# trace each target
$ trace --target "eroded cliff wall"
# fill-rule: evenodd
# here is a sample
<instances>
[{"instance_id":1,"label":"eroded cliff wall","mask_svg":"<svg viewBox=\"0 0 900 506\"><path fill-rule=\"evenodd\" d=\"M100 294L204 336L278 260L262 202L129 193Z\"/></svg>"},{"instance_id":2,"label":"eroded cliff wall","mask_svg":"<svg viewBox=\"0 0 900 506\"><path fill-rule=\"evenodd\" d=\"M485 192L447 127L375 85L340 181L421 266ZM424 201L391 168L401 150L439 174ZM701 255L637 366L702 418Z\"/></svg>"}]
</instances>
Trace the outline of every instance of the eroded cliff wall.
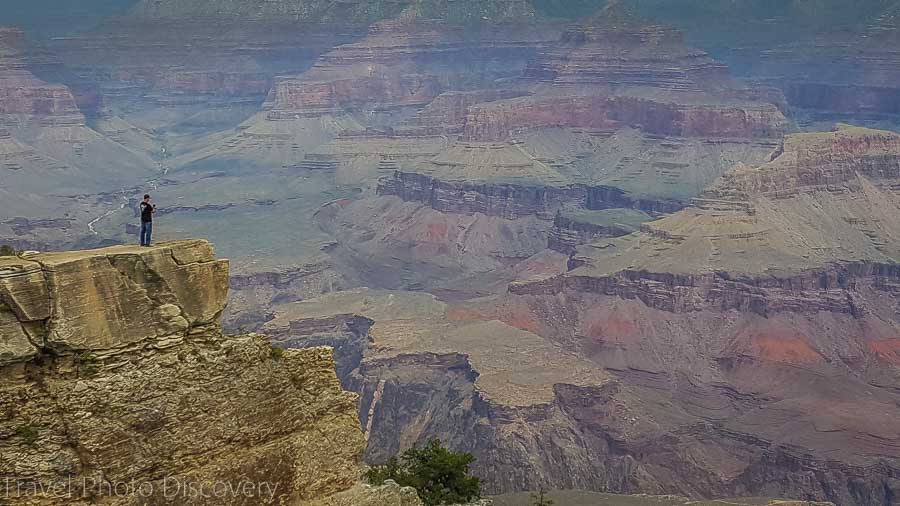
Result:
<instances>
[{"instance_id":1,"label":"eroded cliff wall","mask_svg":"<svg viewBox=\"0 0 900 506\"><path fill-rule=\"evenodd\" d=\"M186 241L146 248L130 247L0 258L0 474L7 478L6 497L14 504L285 504L327 496L351 487L359 478L358 456L364 444L356 413L356 396L340 389L330 349L321 348L278 353L262 335L226 336L217 322L225 306L228 283L228 261L216 260L209 242Z\"/></svg>"}]
</instances>

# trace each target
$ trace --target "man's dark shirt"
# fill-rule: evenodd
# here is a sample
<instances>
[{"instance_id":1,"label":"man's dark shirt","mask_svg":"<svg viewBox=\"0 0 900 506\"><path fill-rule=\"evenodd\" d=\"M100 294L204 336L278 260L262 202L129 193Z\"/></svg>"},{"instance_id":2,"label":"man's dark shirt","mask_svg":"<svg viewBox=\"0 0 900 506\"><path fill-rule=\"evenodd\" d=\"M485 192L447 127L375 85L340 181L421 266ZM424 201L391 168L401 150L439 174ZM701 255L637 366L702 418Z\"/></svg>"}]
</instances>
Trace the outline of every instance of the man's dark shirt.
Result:
<instances>
[{"instance_id":1,"label":"man's dark shirt","mask_svg":"<svg viewBox=\"0 0 900 506\"><path fill-rule=\"evenodd\" d=\"M147 223L152 222L153 209L151 204L144 202L140 202L141 220L142 223Z\"/></svg>"}]
</instances>

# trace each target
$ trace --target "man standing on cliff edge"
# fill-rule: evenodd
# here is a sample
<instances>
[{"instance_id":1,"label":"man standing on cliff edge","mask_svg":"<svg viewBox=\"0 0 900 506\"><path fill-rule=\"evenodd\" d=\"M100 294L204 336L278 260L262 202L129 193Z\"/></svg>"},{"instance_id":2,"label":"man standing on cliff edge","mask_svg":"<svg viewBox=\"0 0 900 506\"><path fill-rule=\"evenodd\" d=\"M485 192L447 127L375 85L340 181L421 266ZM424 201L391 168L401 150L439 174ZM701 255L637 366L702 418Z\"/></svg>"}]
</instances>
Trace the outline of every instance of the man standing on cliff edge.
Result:
<instances>
[{"instance_id":1,"label":"man standing on cliff edge","mask_svg":"<svg viewBox=\"0 0 900 506\"><path fill-rule=\"evenodd\" d=\"M152 225L152 217L156 210L156 206L150 202L150 195L145 193L143 200L140 204L141 224L140 236L141 246L144 247L148 247L151 245Z\"/></svg>"}]
</instances>

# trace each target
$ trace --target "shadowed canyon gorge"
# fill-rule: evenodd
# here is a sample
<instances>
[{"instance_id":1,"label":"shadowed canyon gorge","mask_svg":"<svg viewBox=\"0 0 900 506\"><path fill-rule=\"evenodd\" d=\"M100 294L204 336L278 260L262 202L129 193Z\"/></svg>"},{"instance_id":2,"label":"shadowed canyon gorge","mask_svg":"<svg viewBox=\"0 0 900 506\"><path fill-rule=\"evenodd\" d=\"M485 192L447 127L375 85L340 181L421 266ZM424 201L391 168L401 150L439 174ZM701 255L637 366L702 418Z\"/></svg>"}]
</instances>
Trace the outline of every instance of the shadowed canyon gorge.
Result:
<instances>
[{"instance_id":1,"label":"shadowed canyon gorge","mask_svg":"<svg viewBox=\"0 0 900 506\"><path fill-rule=\"evenodd\" d=\"M892 506L900 501L900 32L900 4L895 0L576 0L105 0L78 7L12 1L16 6L0 16L0 242L21 252L0 259L1 458L3 474L44 486L75 477L121 482L214 484L227 479L267 484L266 492L228 504L419 504L408 488L358 486L364 468L434 439L476 457L472 470L496 504L530 504L527 492L547 490L558 504L674 504L739 497L747 505L774 498L857 506ZM153 248L139 248L140 197L148 192L157 204ZM117 502L94 487L78 491L84 504L144 504L136 493ZM45 493L33 504L72 504Z\"/></svg>"}]
</instances>

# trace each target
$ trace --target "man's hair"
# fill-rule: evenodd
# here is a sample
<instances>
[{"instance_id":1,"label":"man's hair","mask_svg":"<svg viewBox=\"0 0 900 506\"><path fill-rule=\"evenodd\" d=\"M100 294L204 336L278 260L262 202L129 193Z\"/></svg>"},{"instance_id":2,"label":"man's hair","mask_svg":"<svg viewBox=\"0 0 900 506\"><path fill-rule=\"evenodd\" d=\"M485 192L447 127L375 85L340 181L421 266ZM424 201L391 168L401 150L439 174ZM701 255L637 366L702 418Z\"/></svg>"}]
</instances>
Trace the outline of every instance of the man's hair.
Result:
<instances>
[{"instance_id":1,"label":"man's hair","mask_svg":"<svg viewBox=\"0 0 900 506\"><path fill-rule=\"evenodd\" d=\"M150 195L149 194L145 194L143 198L145 199L149 199L150 197Z\"/></svg>"}]
</instances>

